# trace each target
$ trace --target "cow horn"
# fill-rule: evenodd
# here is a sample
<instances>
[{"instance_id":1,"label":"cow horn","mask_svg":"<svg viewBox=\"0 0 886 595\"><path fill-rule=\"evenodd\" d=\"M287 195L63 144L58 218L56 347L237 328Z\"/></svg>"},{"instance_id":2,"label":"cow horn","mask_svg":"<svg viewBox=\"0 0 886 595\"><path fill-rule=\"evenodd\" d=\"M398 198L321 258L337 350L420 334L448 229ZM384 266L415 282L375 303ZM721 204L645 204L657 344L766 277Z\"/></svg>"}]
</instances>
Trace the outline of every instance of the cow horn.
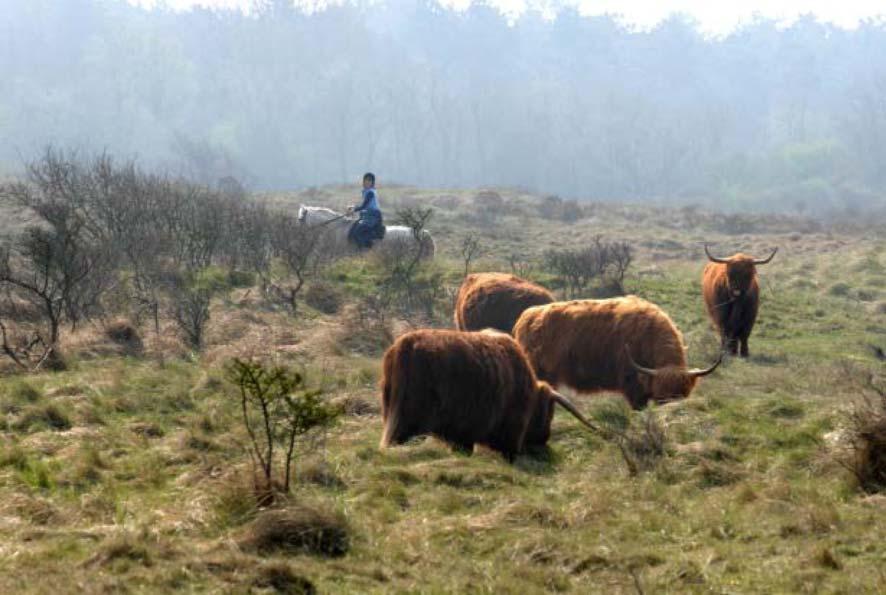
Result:
<instances>
[{"instance_id":1,"label":"cow horn","mask_svg":"<svg viewBox=\"0 0 886 595\"><path fill-rule=\"evenodd\" d=\"M593 424L584 417L573 402L565 396L556 391L552 390L551 392L553 400L573 415L586 426L594 431L601 432L600 428Z\"/></svg>"},{"instance_id":2,"label":"cow horn","mask_svg":"<svg viewBox=\"0 0 886 595\"><path fill-rule=\"evenodd\" d=\"M755 265L759 265L768 264L773 258L779 249L776 247L768 257L764 259L755 259L754 262Z\"/></svg>"},{"instance_id":3,"label":"cow horn","mask_svg":"<svg viewBox=\"0 0 886 595\"><path fill-rule=\"evenodd\" d=\"M696 368L688 371L688 375L695 377L700 377L705 376L711 373L719 366L722 361L725 353L721 351L717 360L713 365L708 368L704 369L700 369Z\"/></svg>"},{"instance_id":4,"label":"cow horn","mask_svg":"<svg viewBox=\"0 0 886 595\"><path fill-rule=\"evenodd\" d=\"M636 371L652 376L658 375L658 370L650 368L643 367L636 363L631 354L630 347L626 344L624 347L629 362Z\"/></svg>"},{"instance_id":5,"label":"cow horn","mask_svg":"<svg viewBox=\"0 0 886 595\"><path fill-rule=\"evenodd\" d=\"M718 258L713 256L710 252L707 243L704 243L704 249L706 254L710 261L717 263L726 264L730 261L728 259Z\"/></svg>"}]
</instances>

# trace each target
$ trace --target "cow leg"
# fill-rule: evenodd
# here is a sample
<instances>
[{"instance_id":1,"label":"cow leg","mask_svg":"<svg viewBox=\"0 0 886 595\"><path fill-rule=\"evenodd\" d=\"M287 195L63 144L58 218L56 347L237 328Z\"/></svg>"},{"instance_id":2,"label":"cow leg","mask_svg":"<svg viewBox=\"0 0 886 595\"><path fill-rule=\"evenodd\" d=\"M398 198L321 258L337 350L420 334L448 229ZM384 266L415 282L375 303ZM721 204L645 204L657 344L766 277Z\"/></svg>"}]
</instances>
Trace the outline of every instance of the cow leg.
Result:
<instances>
[{"instance_id":1,"label":"cow leg","mask_svg":"<svg viewBox=\"0 0 886 595\"><path fill-rule=\"evenodd\" d=\"M490 434L488 438L487 445L491 448L501 453L504 458L510 462L513 462L517 454L522 453L524 450L527 427L527 420L517 415L511 415L502 421Z\"/></svg>"},{"instance_id":2,"label":"cow leg","mask_svg":"<svg viewBox=\"0 0 886 595\"><path fill-rule=\"evenodd\" d=\"M748 342L748 336L743 336L740 340L740 356L746 359L749 355Z\"/></svg>"},{"instance_id":3,"label":"cow leg","mask_svg":"<svg viewBox=\"0 0 886 595\"><path fill-rule=\"evenodd\" d=\"M739 340L732 337L728 337L726 341L726 345L728 350L730 354L734 356L738 354L739 348Z\"/></svg>"}]
</instances>

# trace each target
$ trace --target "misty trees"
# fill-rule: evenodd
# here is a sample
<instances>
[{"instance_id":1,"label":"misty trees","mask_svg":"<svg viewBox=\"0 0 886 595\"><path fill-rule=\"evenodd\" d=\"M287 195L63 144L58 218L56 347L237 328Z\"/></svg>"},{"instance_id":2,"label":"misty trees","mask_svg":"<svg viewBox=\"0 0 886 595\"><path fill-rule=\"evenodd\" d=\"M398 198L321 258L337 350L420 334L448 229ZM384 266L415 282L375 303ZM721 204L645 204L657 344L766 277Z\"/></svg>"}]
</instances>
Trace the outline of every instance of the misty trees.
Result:
<instances>
[{"instance_id":1,"label":"misty trees","mask_svg":"<svg viewBox=\"0 0 886 595\"><path fill-rule=\"evenodd\" d=\"M688 17L671 17L650 30L629 30L610 17L585 17L566 7L549 21L530 11L510 24L490 6L474 6L461 15L412 0L380 5L346 4L307 14L283 3L263 4L250 16L221 11L150 12L128 4L77 0L76 9L54 7L32 12L12 7L0 15L5 35L0 64L17 91L0 97L0 136L29 144L57 136L103 145L211 186L228 175L267 187L309 186L354 179L367 168L383 172L385 179L426 185L471 186L520 185L566 197L704 201L791 209L815 186L836 198L850 191L863 196L881 194L882 80L886 65L886 26L870 20L851 32L805 18L786 28L759 17L721 38L705 37ZM836 145L824 174L802 180L786 178L770 166L790 146ZM18 162L16 145L0 147L0 167Z\"/></svg>"}]
</instances>

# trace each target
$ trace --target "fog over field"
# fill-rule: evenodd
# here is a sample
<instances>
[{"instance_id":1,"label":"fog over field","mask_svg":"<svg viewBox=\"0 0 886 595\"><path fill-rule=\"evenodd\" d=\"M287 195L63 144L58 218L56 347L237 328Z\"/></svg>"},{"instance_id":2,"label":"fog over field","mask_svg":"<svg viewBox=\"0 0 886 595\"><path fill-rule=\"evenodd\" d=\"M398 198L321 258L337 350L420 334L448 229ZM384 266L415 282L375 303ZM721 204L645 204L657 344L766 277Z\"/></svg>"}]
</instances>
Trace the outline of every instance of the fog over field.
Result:
<instances>
[{"instance_id":1,"label":"fog over field","mask_svg":"<svg viewBox=\"0 0 886 595\"><path fill-rule=\"evenodd\" d=\"M702 203L722 210L747 208L818 214L883 208L886 166L886 26L871 7L857 7L860 21L847 29L809 14L789 22L765 16L743 19L735 28L714 30L710 14L671 16L656 24L597 14L582 16L586 8L507 11L509 4L477 5L458 11L414 0L336 5L304 12L281 0L254 3L249 12L221 8L150 8L117 0L2 0L0 26L0 172L16 173L47 144L91 152L103 150L211 184L231 174L253 189L298 188L353 181L365 170L377 171L383 181L437 187L509 186L582 199ZM629 5L627 15L643 12Z\"/></svg>"}]
</instances>

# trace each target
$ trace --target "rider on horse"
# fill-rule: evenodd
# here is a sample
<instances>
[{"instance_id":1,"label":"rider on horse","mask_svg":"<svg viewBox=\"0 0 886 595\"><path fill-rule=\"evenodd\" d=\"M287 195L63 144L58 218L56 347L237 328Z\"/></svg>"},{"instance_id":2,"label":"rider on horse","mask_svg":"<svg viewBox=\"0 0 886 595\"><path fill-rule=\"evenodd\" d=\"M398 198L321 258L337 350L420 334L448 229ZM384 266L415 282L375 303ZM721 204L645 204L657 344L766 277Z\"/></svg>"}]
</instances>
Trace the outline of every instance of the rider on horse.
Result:
<instances>
[{"instance_id":1,"label":"rider on horse","mask_svg":"<svg viewBox=\"0 0 886 595\"><path fill-rule=\"evenodd\" d=\"M348 235L349 239L361 248L370 248L374 239L380 239L384 234L383 220L375 188L375 174L366 172L363 177L362 204L348 209L348 213L359 212L359 219L351 228Z\"/></svg>"}]
</instances>

